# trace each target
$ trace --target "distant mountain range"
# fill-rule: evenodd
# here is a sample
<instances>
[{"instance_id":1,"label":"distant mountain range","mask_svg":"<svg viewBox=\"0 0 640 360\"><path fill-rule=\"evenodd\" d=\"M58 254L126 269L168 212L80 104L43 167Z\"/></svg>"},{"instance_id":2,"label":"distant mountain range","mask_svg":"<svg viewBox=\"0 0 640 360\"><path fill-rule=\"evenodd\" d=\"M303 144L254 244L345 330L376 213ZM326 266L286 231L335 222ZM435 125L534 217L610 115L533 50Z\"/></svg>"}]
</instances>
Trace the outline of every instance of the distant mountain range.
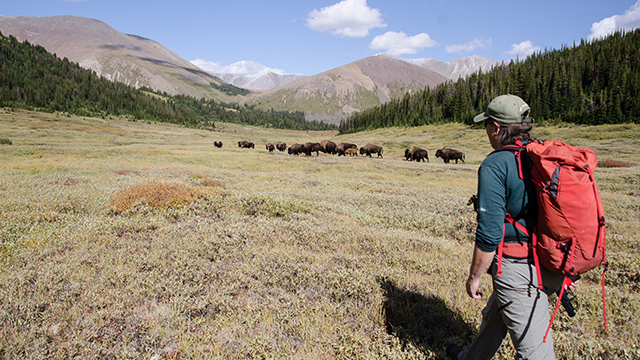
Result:
<instances>
[{"instance_id":1,"label":"distant mountain range","mask_svg":"<svg viewBox=\"0 0 640 360\"><path fill-rule=\"evenodd\" d=\"M278 74L271 72L267 72L269 73L257 76L243 76L227 73L212 73L217 77L235 86L252 90L269 90L301 79L307 77L307 76L299 74Z\"/></svg>"},{"instance_id":2,"label":"distant mountain range","mask_svg":"<svg viewBox=\"0 0 640 360\"><path fill-rule=\"evenodd\" d=\"M261 108L268 109L296 111L304 111L307 120L317 120L335 122L355 111L364 109L378 105L403 94L439 84L448 79L428 69L386 56L371 56L340 67L281 86L252 97L246 101Z\"/></svg>"},{"instance_id":3,"label":"distant mountain range","mask_svg":"<svg viewBox=\"0 0 640 360\"><path fill-rule=\"evenodd\" d=\"M456 80L461 77L463 78L481 69L483 72L487 72L500 62L477 55L456 59L448 62L442 62L431 58L409 59L388 55L381 55L404 61L427 69L435 72L450 80ZM295 74L277 74L270 72L263 75L250 77L227 73L214 73L212 74L235 86L253 90L269 90L301 79L306 77L305 75Z\"/></svg>"},{"instance_id":4,"label":"distant mountain range","mask_svg":"<svg viewBox=\"0 0 640 360\"><path fill-rule=\"evenodd\" d=\"M231 74L211 74L189 62L155 41L134 35L124 34L97 20L73 16L33 17L14 17L0 15L0 31L4 36L13 35L20 41L27 40L31 43L41 45L48 51L93 70L103 77L137 87L145 86L155 90L173 95L184 94L199 98L208 98L220 101L252 104L260 108L278 110L303 111L307 120L318 120L336 122L354 112L384 103L395 97L474 73L481 69L484 73L499 62L476 55L443 63L434 59L405 59L384 55L372 56L313 76L268 74L257 77L244 77ZM229 91L229 84L254 91Z\"/></svg>"}]
</instances>

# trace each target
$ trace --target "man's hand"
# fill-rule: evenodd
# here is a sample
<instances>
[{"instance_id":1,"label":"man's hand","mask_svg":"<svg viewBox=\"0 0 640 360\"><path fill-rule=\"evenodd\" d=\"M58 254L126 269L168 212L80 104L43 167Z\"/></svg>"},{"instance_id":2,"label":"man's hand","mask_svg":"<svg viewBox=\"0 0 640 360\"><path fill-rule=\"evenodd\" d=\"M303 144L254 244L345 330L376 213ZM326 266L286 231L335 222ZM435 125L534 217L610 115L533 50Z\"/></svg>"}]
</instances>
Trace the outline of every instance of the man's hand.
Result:
<instances>
[{"instance_id":1,"label":"man's hand","mask_svg":"<svg viewBox=\"0 0 640 360\"><path fill-rule=\"evenodd\" d=\"M469 272L469 276L466 285L466 289L468 294L471 298L478 299L482 298L482 292L479 290L480 286L480 280L481 276L485 273L487 268L491 262L495 253L493 252L488 253L481 250L476 246L474 250L473 256Z\"/></svg>"},{"instance_id":2,"label":"man's hand","mask_svg":"<svg viewBox=\"0 0 640 360\"><path fill-rule=\"evenodd\" d=\"M480 285L480 278L474 278L470 275L466 283L466 288L468 295L472 298L476 299L480 299L481 298L483 294L482 293L479 289Z\"/></svg>"}]
</instances>

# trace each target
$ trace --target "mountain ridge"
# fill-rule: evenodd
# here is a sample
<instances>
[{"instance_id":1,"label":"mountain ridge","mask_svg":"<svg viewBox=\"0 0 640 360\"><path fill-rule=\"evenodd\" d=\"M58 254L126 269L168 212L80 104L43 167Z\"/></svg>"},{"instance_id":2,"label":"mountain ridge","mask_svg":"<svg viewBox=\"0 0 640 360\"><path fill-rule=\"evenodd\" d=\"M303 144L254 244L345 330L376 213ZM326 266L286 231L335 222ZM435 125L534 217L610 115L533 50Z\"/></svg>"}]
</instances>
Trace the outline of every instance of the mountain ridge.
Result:
<instances>
[{"instance_id":1,"label":"mountain ridge","mask_svg":"<svg viewBox=\"0 0 640 360\"><path fill-rule=\"evenodd\" d=\"M48 51L78 63L84 68L92 69L99 75L111 80L120 82L137 87L145 86L160 92L165 92L171 95L184 94L196 97L206 97L221 100L230 100L229 96L210 86L211 83L218 85L224 82L213 75L197 67L154 40L140 36L121 33L103 22L95 19L66 15L43 17L16 17L0 15L0 32L7 36L12 35L20 41L27 40L31 43L41 45Z\"/></svg>"},{"instance_id":2,"label":"mountain ridge","mask_svg":"<svg viewBox=\"0 0 640 360\"><path fill-rule=\"evenodd\" d=\"M395 97L447 81L443 76L425 68L385 56L370 56L316 75L301 79L256 95L245 102L265 109L272 108L276 110L304 111L307 120L318 120L332 122L336 122L354 112L384 103Z\"/></svg>"},{"instance_id":3,"label":"mountain ridge","mask_svg":"<svg viewBox=\"0 0 640 360\"><path fill-rule=\"evenodd\" d=\"M146 87L172 95L181 94L220 101L254 105L265 110L292 111L303 111L306 119L336 122L351 114L386 102L393 98L427 87L431 87L450 79L467 75L497 62L477 56L463 58L448 62L440 62L433 59L404 59L386 55L371 56L313 76L268 74L258 77L244 77L226 74L211 74L176 54L156 41L141 36L121 33L100 20L67 15L47 17L15 17L0 15L0 32L42 46L48 51L77 63L108 79L137 87ZM257 89L250 91L222 91L229 83L239 87Z\"/></svg>"}]
</instances>

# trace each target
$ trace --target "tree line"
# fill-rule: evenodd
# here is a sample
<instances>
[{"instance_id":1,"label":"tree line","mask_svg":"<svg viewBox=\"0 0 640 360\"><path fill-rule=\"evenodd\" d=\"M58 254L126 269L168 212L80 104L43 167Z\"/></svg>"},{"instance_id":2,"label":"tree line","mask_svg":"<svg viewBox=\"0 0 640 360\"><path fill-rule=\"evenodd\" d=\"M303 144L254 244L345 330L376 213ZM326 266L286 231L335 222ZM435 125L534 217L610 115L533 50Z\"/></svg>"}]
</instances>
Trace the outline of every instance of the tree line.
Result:
<instances>
[{"instance_id":1,"label":"tree line","mask_svg":"<svg viewBox=\"0 0 640 360\"><path fill-rule=\"evenodd\" d=\"M287 129L308 130L318 130L335 129L335 125L305 121L303 113L295 112L258 110L250 107L196 98L184 95L170 96L165 93L148 94L153 90L143 88L139 89L98 76L94 71L81 68L78 64L49 53L42 46L30 44L28 41L20 42L13 36L6 37L0 33L0 107L17 108L50 112L63 112L80 116L127 116L133 119L166 122L191 127L214 129L216 122L230 122ZM225 91L240 91L224 87Z\"/></svg>"},{"instance_id":2,"label":"tree line","mask_svg":"<svg viewBox=\"0 0 640 360\"><path fill-rule=\"evenodd\" d=\"M523 61L515 60L497 66L487 73L480 71L465 78L445 83L394 99L386 103L351 115L340 122L340 133L347 133L393 126L414 126L452 122L471 124L474 116L484 111L494 97L508 93L522 97L532 107L532 116L538 120L593 125L619 123L640 123L640 32L640 28L630 32L618 32L604 39L588 41L582 40L579 45L533 54Z\"/></svg>"}]
</instances>

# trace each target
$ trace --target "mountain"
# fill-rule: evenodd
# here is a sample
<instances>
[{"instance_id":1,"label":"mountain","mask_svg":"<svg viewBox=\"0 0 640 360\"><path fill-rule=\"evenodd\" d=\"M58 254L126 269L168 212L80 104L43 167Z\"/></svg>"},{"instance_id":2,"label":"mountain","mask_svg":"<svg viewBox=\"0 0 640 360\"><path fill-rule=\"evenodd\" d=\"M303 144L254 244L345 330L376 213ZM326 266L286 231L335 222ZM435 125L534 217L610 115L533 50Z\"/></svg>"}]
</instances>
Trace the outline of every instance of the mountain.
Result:
<instances>
[{"instance_id":1,"label":"mountain","mask_svg":"<svg viewBox=\"0 0 640 360\"><path fill-rule=\"evenodd\" d=\"M366 109L386 102L407 92L412 92L444 82L448 79L435 72L413 64L386 56L371 56L314 76L307 77L254 96L245 102L264 109L303 111L307 120L318 120L332 122L337 122L354 112Z\"/></svg>"},{"instance_id":2,"label":"mountain","mask_svg":"<svg viewBox=\"0 0 640 360\"><path fill-rule=\"evenodd\" d=\"M382 54L378 56L385 56L417 65L437 73L450 80L456 81L459 78L463 78L473 73L476 73L480 68L484 73L489 71L500 62L477 55L457 59L447 62L438 61L432 58L411 59L407 59L390 55ZM289 74L281 75L270 72L262 75L246 77L228 73L212 73L217 77L235 86L252 90L268 90L296 81L305 77L305 75L293 74Z\"/></svg>"},{"instance_id":3,"label":"mountain","mask_svg":"<svg viewBox=\"0 0 640 360\"><path fill-rule=\"evenodd\" d=\"M230 100L239 101L237 96L233 96L220 90L226 85L223 81L192 64L155 41L134 35L124 34L97 20L74 16L30 17L14 17L0 15L0 32L6 36L12 35L20 41L27 40L31 43L43 46L46 50L62 58L66 57L71 61L79 63L81 67L94 70L97 74L109 79L137 87L145 86L155 90L173 95L184 94L200 98L208 98L226 101Z\"/></svg>"},{"instance_id":4,"label":"mountain","mask_svg":"<svg viewBox=\"0 0 640 360\"><path fill-rule=\"evenodd\" d=\"M447 62L438 61L432 58L412 59L406 59L395 57L394 58L408 62L425 68L433 71L441 75L450 80L457 81L460 77L464 78L469 75L475 73L480 69L485 73L489 71L495 66L496 66L502 63L500 62L477 55L460 58Z\"/></svg>"},{"instance_id":5,"label":"mountain","mask_svg":"<svg viewBox=\"0 0 640 360\"><path fill-rule=\"evenodd\" d=\"M269 90L307 77L305 75L297 74L286 74L282 75L271 72L257 76L242 76L226 73L214 73L215 76L235 86L252 90Z\"/></svg>"},{"instance_id":6,"label":"mountain","mask_svg":"<svg viewBox=\"0 0 640 360\"><path fill-rule=\"evenodd\" d=\"M43 46L48 51L94 71L105 78L137 87L146 87L173 95L181 94L227 102L255 105L258 109L271 110L303 111L306 119L336 122L352 113L385 103L392 99L425 87L432 87L450 79L454 80L475 72L480 68L485 71L498 62L478 56L472 56L447 62L440 62L433 59L405 59L383 55L368 57L314 76L268 74L257 77L245 77L229 74L210 74L156 42L139 36L124 34L97 20L73 16L33 17L13 17L0 15L0 32L6 36L12 35L20 41L27 40L31 43Z\"/></svg>"}]
</instances>

